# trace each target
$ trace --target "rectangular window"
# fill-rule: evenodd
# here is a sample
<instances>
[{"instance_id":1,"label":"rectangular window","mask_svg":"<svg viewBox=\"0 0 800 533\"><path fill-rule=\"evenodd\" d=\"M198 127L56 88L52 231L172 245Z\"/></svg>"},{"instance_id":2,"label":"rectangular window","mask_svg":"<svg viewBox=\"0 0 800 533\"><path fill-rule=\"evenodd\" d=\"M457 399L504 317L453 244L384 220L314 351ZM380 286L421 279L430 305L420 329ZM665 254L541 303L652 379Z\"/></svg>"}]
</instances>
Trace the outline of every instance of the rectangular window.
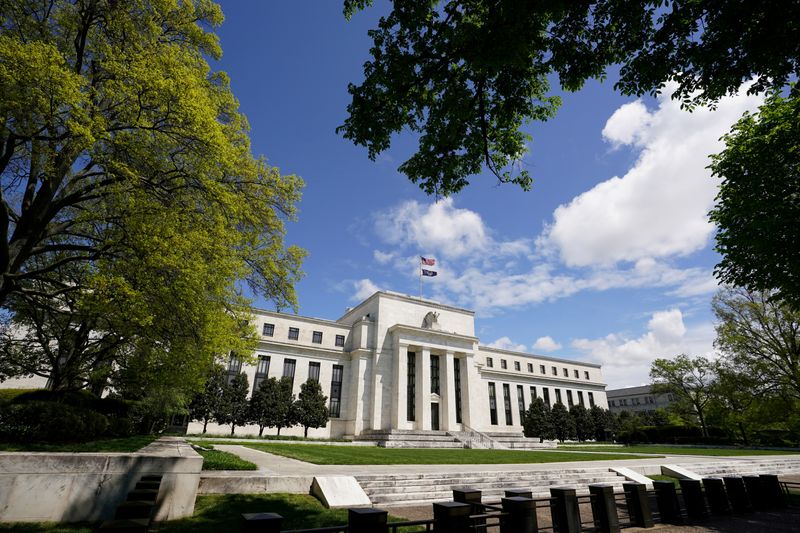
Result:
<instances>
[{"instance_id":1,"label":"rectangular window","mask_svg":"<svg viewBox=\"0 0 800 533\"><path fill-rule=\"evenodd\" d=\"M300 328L290 327L288 331L288 339L291 340L298 340L299 336L299 329Z\"/></svg>"},{"instance_id":2,"label":"rectangular window","mask_svg":"<svg viewBox=\"0 0 800 533\"><path fill-rule=\"evenodd\" d=\"M456 423L462 423L462 416L461 409L462 411L461 392L461 366L459 358L454 358L454 374L455 396L456 418Z\"/></svg>"},{"instance_id":3,"label":"rectangular window","mask_svg":"<svg viewBox=\"0 0 800 533\"><path fill-rule=\"evenodd\" d=\"M577 391L577 393L579 404L580 406L585 407L583 392L581 391Z\"/></svg>"},{"instance_id":4,"label":"rectangular window","mask_svg":"<svg viewBox=\"0 0 800 533\"><path fill-rule=\"evenodd\" d=\"M530 386L530 391L531 401L530 399L531 404L533 404L537 398L537 394L536 387L534 386Z\"/></svg>"},{"instance_id":5,"label":"rectangular window","mask_svg":"<svg viewBox=\"0 0 800 533\"><path fill-rule=\"evenodd\" d=\"M558 374L557 367L553 366L551 367L552 375L557 376Z\"/></svg>"},{"instance_id":6,"label":"rectangular window","mask_svg":"<svg viewBox=\"0 0 800 533\"><path fill-rule=\"evenodd\" d=\"M567 390L566 392L567 396L568 406L571 407L574 405L573 395L572 390Z\"/></svg>"},{"instance_id":7,"label":"rectangular window","mask_svg":"<svg viewBox=\"0 0 800 533\"><path fill-rule=\"evenodd\" d=\"M560 403L563 404L562 399L561 390L559 389L555 389L556 403Z\"/></svg>"},{"instance_id":8,"label":"rectangular window","mask_svg":"<svg viewBox=\"0 0 800 533\"><path fill-rule=\"evenodd\" d=\"M575 379L579 379L579 372L576 368L574 371L574 377Z\"/></svg>"},{"instance_id":9,"label":"rectangular window","mask_svg":"<svg viewBox=\"0 0 800 533\"><path fill-rule=\"evenodd\" d=\"M320 372L320 368L321 364L318 362L309 362L309 371L308 380L314 380L319 382Z\"/></svg>"},{"instance_id":10,"label":"rectangular window","mask_svg":"<svg viewBox=\"0 0 800 533\"><path fill-rule=\"evenodd\" d=\"M540 365L540 373L542 374L546 374L546 370L545 365Z\"/></svg>"},{"instance_id":11,"label":"rectangular window","mask_svg":"<svg viewBox=\"0 0 800 533\"><path fill-rule=\"evenodd\" d=\"M254 382L253 391L257 391L262 382L267 379L269 370L270 362L270 356L260 355L258 361L256 371L254 378Z\"/></svg>"},{"instance_id":12,"label":"rectangular window","mask_svg":"<svg viewBox=\"0 0 800 533\"><path fill-rule=\"evenodd\" d=\"M319 344L321 344L323 336L322 332L318 331L313 331L312 336L312 343Z\"/></svg>"},{"instance_id":13,"label":"rectangular window","mask_svg":"<svg viewBox=\"0 0 800 533\"><path fill-rule=\"evenodd\" d=\"M501 359L501 369L507 369L507 361L505 359Z\"/></svg>"},{"instance_id":14,"label":"rectangular window","mask_svg":"<svg viewBox=\"0 0 800 533\"><path fill-rule=\"evenodd\" d=\"M336 418L340 417L340 411L343 375L343 365L333 365L332 378L331 384L329 413L331 418Z\"/></svg>"},{"instance_id":15,"label":"rectangular window","mask_svg":"<svg viewBox=\"0 0 800 533\"><path fill-rule=\"evenodd\" d=\"M567 368L563 368L563 376L565 377L569 377L569 373Z\"/></svg>"},{"instance_id":16,"label":"rectangular window","mask_svg":"<svg viewBox=\"0 0 800 533\"><path fill-rule=\"evenodd\" d=\"M516 371L520 371L520 362L516 361L514 363L514 367Z\"/></svg>"},{"instance_id":17,"label":"rectangular window","mask_svg":"<svg viewBox=\"0 0 800 533\"><path fill-rule=\"evenodd\" d=\"M493 366L493 360L491 357L487 357L486 360L486 365L488 368L492 368Z\"/></svg>"},{"instance_id":18,"label":"rectangular window","mask_svg":"<svg viewBox=\"0 0 800 533\"><path fill-rule=\"evenodd\" d=\"M227 376L227 383L230 384L235 377L241 372L242 362L235 354L231 353L229 357L229 362Z\"/></svg>"},{"instance_id":19,"label":"rectangular window","mask_svg":"<svg viewBox=\"0 0 800 533\"><path fill-rule=\"evenodd\" d=\"M503 384L504 402L505 415L506 425L513 425L513 421L511 407L510 387L509 384Z\"/></svg>"},{"instance_id":20,"label":"rectangular window","mask_svg":"<svg viewBox=\"0 0 800 533\"><path fill-rule=\"evenodd\" d=\"M586 380L589 380L590 378L589 372L588 371L584 371L584 375Z\"/></svg>"},{"instance_id":21,"label":"rectangular window","mask_svg":"<svg viewBox=\"0 0 800 533\"><path fill-rule=\"evenodd\" d=\"M335 338L335 346L340 347L344 347L345 340L345 336L343 335L336 335Z\"/></svg>"},{"instance_id":22,"label":"rectangular window","mask_svg":"<svg viewBox=\"0 0 800 533\"><path fill-rule=\"evenodd\" d=\"M496 397L495 385L493 382L488 383L489 393L490 420L492 425L498 425L498 423Z\"/></svg>"},{"instance_id":23,"label":"rectangular window","mask_svg":"<svg viewBox=\"0 0 800 533\"><path fill-rule=\"evenodd\" d=\"M533 373L534 371L533 364L528 362L527 367L529 373Z\"/></svg>"},{"instance_id":24,"label":"rectangular window","mask_svg":"<svg viewBox=\"0 0 800 533\"><path fill-rule=\"evenodd\" d=\"M439 367L440 359L438 355L430 355L430 368L431 380L430 387L431 393L440 394L440 379Z\"/></svg>"},{"instance_id":25,"label":"rectangular window","mask_svg":"<svg viewBox=\"0 0 800 533\"><path fill-rule=\"evenodd\" d=\"M612 406L616 406L616 401L614 400L610 400L610 405ZM590 392L589 394L591 394Z\"/></svg>"},{"instance_id":26,"label":"rectangular window","mask_svg":"<svg viewBox=\"0 0 800 533\"><path fill-rule=\"evenodd\" d=\"M415 421L415 366L416 356L415 352L408 352L407 355L407 421Z\"/></svg>"},{"instance_id":27,"label":"rectangular window","mask_svg":"<svg viewBox=\"0 0 800 533\"><path fill-rule=\"evenodd\" d=\"M524 391L524 387L521 385L517 385L518 406L519 410L519 419L522 420L524 416L525 410Z\"/></svg>"},{"instance_id":28,"label":"rectangular window","mask_svg":"<svg viewBox=\"0 0 800 533\"><path fill-rule=\"evenodd\" d=\"M543 399L545 404L548 408L551 406L549 393L549 389L545 387L542 388Z\"/></svg>"},{"instance_id":29,"label":"rectangular window","mask_svg":"<svg viewBox=\"0 0 800 533\"><path fill-rule=\"evenodd\" d=\"M265 336L272 337L274 334L274 324L265 323L263 326L262 335Z\"/></svg>"},{"instance_id":30,"label":"rectangular window","mask_svg":"<svg viewBox=\"0 0 800 533\"><path fill-rule=\"evenodd\" d=\"M293 359L285 359L284 362L283 372L282 376L291 378L292 382L293 382L295 374L296 361Z\"/></svg>"}]
</instances>

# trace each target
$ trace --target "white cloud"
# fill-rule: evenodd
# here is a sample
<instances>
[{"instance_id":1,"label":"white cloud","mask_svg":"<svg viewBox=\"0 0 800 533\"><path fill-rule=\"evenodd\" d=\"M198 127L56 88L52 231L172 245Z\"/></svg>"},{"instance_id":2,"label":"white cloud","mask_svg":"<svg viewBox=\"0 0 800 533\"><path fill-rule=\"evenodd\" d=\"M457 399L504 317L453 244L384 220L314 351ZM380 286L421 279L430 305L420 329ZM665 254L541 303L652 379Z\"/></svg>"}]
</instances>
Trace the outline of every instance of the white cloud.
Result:
<instances>
[{"instance_id":1,"label":"white cloud","mask_svg":"<svg viewBox=\"0 0 800 533\"><path fill-rule=\"evenodd\" d=\"M546 352L550 352L561 349L562 345L556 342L552 337L548 336L544 336L537 339L532 347L532 349Z\"/></svg>"},{"instance_id":2,"label":"white cloud","mask_svg":"<svg viewBox=\"0 0 800 533\"><path fill-rule=\"evenodd\" d=\"M705 247L714 228L706 215L714 203L719 181L710 177L708 155L720 151L722 144L719 139L746 110L754 110L760 102L760 97L746 95L744 89L740 95L722 99L716 111L700 108L691 113L680 109L679 103L665 94L659 100L657 109L649 110L639 101L623 105L610 117L603 131L604 138L616 148L625 145L640 150L639 158L623 177L616 176L600 183L555 210L552 221L537 241L541 245L556 251L568 266L613 265L622 261L683 256Z\"/></svg>"},{"instance_id":3,"label":"white cloud","mask_svg":"<svg viewBox=\"0 0 800 533\"><path fill-rule=\"evenodd\" d=\"M373 257L377 263L384 265L388 263L397 258L397 254L394 252L383 252L377 249L373 251Z\"/></svg>"},{"instance_id":4,"label":"white cloud","mask_svg":"<svg viewBox=\"0 0 800 533\"><path fill-rule=\"evenodd\" d=\"M415 201L407 201L392 209L375 215L375 224L377 233L387 243L415 247L421 252L431 251L440 256L451 257L461 257L484 249L490 241L480 215L473 211L454 207L452 199L448 198L425 206Z\"/></svg>"},{"instance_id":5,"label":"white cloud","mask_svg":"<svg viewBox=\"0 0 800 533\"><path fill-rule=\"evenodd\" d=\"M381 289L373 282L370 279L367 278L359 280L353 282L353 286L356 291L351 298L351 299L359 302L364 300Z\"/></svg>"},{"instance_id":6,"label":"white cloud","mask_svg":"<svg viewBox=\"0 0 800 533\"><path fill-rule=\"evenodd\" d=\"M639 385L649 383L649 374L650 364L657 358L671 358L681 353L692 355L714 356L713 341L715 337L713 324L703 324L690 329L685 326L681 309L669 309L653 313L647 325L647 331L638 337L632 338L620 333L613 333L597 339L573 339L571 346L585 354L588 358L602 365L604 378L611 388Z\"/></svg>"},{"instance_id":7,"label":"white cloud","mask_svg":"<svg viewBox=\"0 0 800 533\"><path fill-rule=\"evenodd\" d=\"M500 338L487 345L489 347L515 351L527 351L525 344L520 344L514 343L508 336L504 336Z\"/></svg>"}]
</instances>

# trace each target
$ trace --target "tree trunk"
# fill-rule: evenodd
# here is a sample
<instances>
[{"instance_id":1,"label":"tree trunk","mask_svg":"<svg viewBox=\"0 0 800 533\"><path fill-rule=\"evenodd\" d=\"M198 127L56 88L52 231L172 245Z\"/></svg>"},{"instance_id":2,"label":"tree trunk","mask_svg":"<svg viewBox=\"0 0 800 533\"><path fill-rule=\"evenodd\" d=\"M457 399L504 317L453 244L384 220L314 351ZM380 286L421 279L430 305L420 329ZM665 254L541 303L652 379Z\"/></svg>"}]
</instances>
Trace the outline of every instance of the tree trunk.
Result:
<instances>
[{"instance_id":1,"label":"tree trunk","mask_svg":"<svg viewBox=\"0 0 800 533\"><path fill-rule=\"evenodd\" d=\"M281 426L277 426L277 434L278 438L280 436Z\"/></svg>"},{"instance_id":2,"label":"tree trunk","mask_svg":"<svg viewBox=\"0 0 800 533\"><path fill-rule=\"evenodd\" d=\"M259 437L262 437L264 428L264 426L259 426Z\"/></svg>"},{"instance_id":3,"label":"tree trunk","mask_svg":"<svg viewBox=\"0 0 800 533\"><path fill-rule=\"evenodd\" d=\"M208 418L204 418L204 422L203 427L202 434L205 434L207 430L207 425L209 420Z\"/></svg>"},{"instance_id":4,"label":"tree trunk","mask_svg":"<svg viewBox=\"0 0 800 533\"><path fill-rule=\"evenodd\" d=\"M230 435L232 436L234 435L235 427L235 423L232 423L231 426L231 431Z\"/></svg>"},{"instance_id":5,"label":"tree trunk","mask_svg":"<svg viewBox=\"0 0 800 533\"><path fill-rule=\"evenodd\" d=\"M702 433L703 437L707 438L709 436L704 416L702 410L700 409L696 406L698 416L699 420L700 420Z\"/></svg>"},{"instance_id":6,"label":"tree trunk","mask_svg":"<svg viewBox=\"0 0 800 533\"><path fill-rule=\"evenodd\" d=\"M304 426L304 438L307 438L307 435L309 427L308 426Z\"/></svg>"},{"instance_id":7,"label":"tree trunk","mask_svg":"<svg viewBox=\"0 0 800 533\"><path fill-rule=\"evenodd\" d=\"M742 436L744 446L748 446L749 445L747 437L746 431L742 422L738 422L738 426Z\"/></svg>"}]
</instances>

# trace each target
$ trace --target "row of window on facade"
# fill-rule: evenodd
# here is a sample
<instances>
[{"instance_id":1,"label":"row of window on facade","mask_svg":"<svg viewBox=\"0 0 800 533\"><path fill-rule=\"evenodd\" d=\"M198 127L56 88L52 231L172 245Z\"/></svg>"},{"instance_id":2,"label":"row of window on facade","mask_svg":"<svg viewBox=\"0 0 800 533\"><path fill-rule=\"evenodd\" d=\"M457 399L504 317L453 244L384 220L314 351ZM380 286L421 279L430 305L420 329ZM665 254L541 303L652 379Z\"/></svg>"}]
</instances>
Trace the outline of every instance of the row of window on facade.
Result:
<instances>
[{"instance_id":1,"label":"row of window on facade","mask_svg":"<svg viewBox=\"0 0 800 533\"><path fill-rule=\"evenodd\" d=\"M494 367L494 362L492 357L486 357L486 365L489 369ZM521 371L521 363L518 361L514 361L514 371ZM534 363L527 363L527 369L529 373L534 373ZM500 360L501 369L507 369L507 362L504 358ZM580 379L580 375L579 370L573 368L573 374L575 379ZM552 375L558 376L558 368L552 365L551 370ZM546 365L539 365L540 374L546 374ZM569 369L565 367L563 369L563 377L569 377ZM589 371L584 371L584 376L586 380L590 379Z\"/></svg>"},{"instance_id":2,"label":"row of window on facade","mask_svg":"<svg viewBox=\"0 0 800 533\"><path fill-rule=\"evenodd\" d=\"M339 417L341 412L341 399L343 375L343 366L333 364L329 406L329 416L333 418ZM257 390L263 382L268 379L271 357L267 355L259 355L253 382L253 393ZM229 359L228 374L228 383L241 372L242 362L237 356L231 355ZM295 359L284 358L282 377L289 377L294 385L296 363ZM308 380L314 380L318 382L320 377L321 362L309 362Z\"/></svg>"},{"instance_id":3,"label":"row of window on facade","mask_svg":"<svg viewBox=\"0 0 800 533\"><path fill-rule=\"evenodd\" d=\"M503 393L505 417L506 425L514 425L512 411L511 389L509 384L502 383ZM498 416L496 392L496 386L494 382L488 382L490 414L490 421L492 425L498 425ZM525 402L524 389L524 385L516 385L520 425L526 409ZM541 387L542 398L546 406L551 407L550 390L546 387ZM536 386L529 386L531 404L538 398ZM572 390L566 390L568 406L571 407L575 405L574 398ZM563 404L562 399L562 392L559 388L554 388L555 398L555 403ZM585 408L584 396L583 391L575 391L577 394L578 404ZM593 392L587 392L587 396L589 407L593 407L595 404Z\"/></svg>"},{"instance_id":4,"label":"row of window on facade","mask_svg":"<svg viewBox=\"0 0 800 533\"><path fill-rule=\"evenodd\" d=\"M642 400L644 400L644 404L650 404L654 405L656 402L654 396L646 396L642 398L636 397L630 399L630 405L627 398L617 399L619 400L610 399L609 402L610 406L614 407L621 406L635 406L642 405ZM666 398L670 401L674 401L674 397L672 394L668 394Z\"/></svg>"},{"instance_id":5,"label":"row of window on facade","mask_svg":"<svg viewBox=\"0 0 800 533\"><path fill-rule=\"evenodd\" d=\"M262 336L273 337L275 330L275 324L265 323L262 330ZM298 340L299 338L300 329L296 327L288 327L288 340ZM317 344L323 344L323 332L319 331L312 331L312 343ZM335 337L335 347L344 347L345 340L345 336L336 334Z\"/></svg>"}]
</instances>

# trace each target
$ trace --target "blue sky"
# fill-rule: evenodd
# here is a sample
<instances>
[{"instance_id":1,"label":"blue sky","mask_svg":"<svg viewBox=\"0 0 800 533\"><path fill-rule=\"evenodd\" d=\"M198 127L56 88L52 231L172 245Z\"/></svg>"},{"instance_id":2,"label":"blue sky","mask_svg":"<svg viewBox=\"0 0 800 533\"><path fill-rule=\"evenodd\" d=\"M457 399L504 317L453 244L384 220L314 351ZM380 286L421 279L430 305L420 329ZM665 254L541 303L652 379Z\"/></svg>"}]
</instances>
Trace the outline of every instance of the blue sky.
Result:
<instances>
[{"instance_id":1,"label":"blue sky","mask_svg":"<svg viewBox=\"0 0 800 533\"><path fill-rule=\"evenodd\" d=\"M437 203L395 170L415 149L414 137L402 133L376 162L334 132L344 119L348 102L347 84L360 82L371 41L366 34L386 8L384 3L344 21L339 1L299 1L287 2L221 2L227 20L219 30L224 58L211 66L229 73L234 93L250 123L254 154L263 154L285 174L299 174L306 183L298 221L288 226L287 242L306 248L305 277L297 287L301 315L333 319L377 288L418 295L418 255L436 257L439 277L424 280L424 296L476 310L476 332L484 344L601 363L606 380L612 387L645 384L651 360L683 353L710 354L714 336L710 299L717 287L711 272L718 258L713 251L713 229L706 219L718 186L707 169L707 155L720 150L719 138L742 113L759 105L755 97L737 96L721 101L718 111L687 113L667 98L636 100L613 92L613 74L605 83L589 82L581 92L562 94L563 105L555 119L527 127L534 139L524 162L536 181L530 193L510 185L499 186L491 175L476 176L465 192Z\"/></svg>"}]
</instances>

